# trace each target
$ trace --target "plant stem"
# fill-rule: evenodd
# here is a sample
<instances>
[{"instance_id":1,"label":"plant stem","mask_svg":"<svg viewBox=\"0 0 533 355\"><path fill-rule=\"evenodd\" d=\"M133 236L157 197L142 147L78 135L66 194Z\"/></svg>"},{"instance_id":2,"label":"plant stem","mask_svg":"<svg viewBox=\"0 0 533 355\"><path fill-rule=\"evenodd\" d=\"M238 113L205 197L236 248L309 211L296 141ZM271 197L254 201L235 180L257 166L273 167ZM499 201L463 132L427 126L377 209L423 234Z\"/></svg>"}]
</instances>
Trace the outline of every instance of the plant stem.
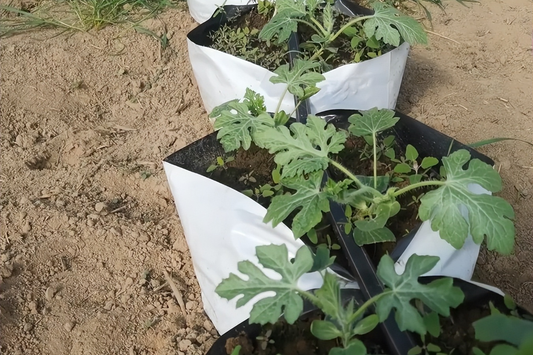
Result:
<instances>
[{"instance_id":1,"label":"plant stem","mask_svg":"<svg viewBox=\"0 0 533 355\"><path fill-rule=\"evenodd\" d=\"M290 113L289 117L290 117L295 113L302 102L303 101L298 101L298 103L295 107L293 111Z\"/></svg>"},{"instance_id":2,"label":"plant stem","mask_svg":"<svg viewBox=\"0 0 533 355\"><path fill-rule=\"evenodd\" d=\"M395 192L394 192L393 196L396 197L405 193L411 190L425 186L441 186L447 183L444 181L438 181L434 180L432 181L425 181L410 185L403 188Z\"/></svg>"},{"instance_id":3,"label":"plant stem","mask_svg":"<svg viewBox=\"0 0 533 355\"><path fill-rule=\"evenodd\" d=\"M312 293L307 291L302 291L304 290L297 289L297 292L302 296L306 298L310 301L316 306L319 307L320 305L320 303L319 298Z\"/></svg>"},{"instance_id":4,"label":"plant stem","mask_svg":"<svg viewBox=\"0 0 533 355\"><path fill-rule=\"evenodd\" d=\"M319 23L319 25L322 29L322 30L317 27L313 24L301 19L294 19L295 21L303 23L307 25L313 29L316 33L321 33L323 29L323 28Z\"/></svg>"},{"instance_id":5,"label":"plant stem","mask_svg":"<svg viewBox=\"0 0 533 355\"><path fill-rule=\"evenodd\" d=\"M323 36L325 37L328 33L319 21L318 22L315 18L311 17L311 21L321 30Z\"/></svg>"},{"instance_id":6,"label":"plant stem","mask_svg":"<svg viewBox=\"0 0 533 355\"><path fill-rule=\"evenodd\" d=\"M373 297L368 300L354 313L349 321L350 323L354 321L362 315L366 309L372 305L372 304L377 302L378 300L384 296L392 292L390 291L385 291Z\"/></svg>"},{"instance_id":7,"label":"plant stem","mask_svg":"<svg viewBox=\"0 0 533 355\"><path fill-rule=\"evenodd\" d=\"M354 18L353 20L349 22L345 25L336 33L330 38L330 42L332 42L340 35L344 32L344 30L356 23L370 18L374 17L374 15L369 15L371 16L363 16Z\"/></svg>"},{"instance_id":8,"label":"plant stem","mask_svg":"<svg viewBox=\"0 0 533 355\"><path fill-rule=\"evenodd\" d=\"M329 159L330 163L338 169L355 182L358 187L360 188L364 186L357 177L346 168L342 165L336 161L332 159Z\"/></svg>"},{"instance_id":9,"label":"plant stem","mask_svg":"<svg viewBox=\"0 0 533 355\"><path fill-rule=\"evenodd\" d=\"M283 100L285 96L288 91L289 86L288 84L284 91L282 95L281 96L275 111L274 116L275 117L278 113L281 107Z\"/></svg>"},{"instance_id":10,"label":"plant stem","mask_svg":"<svg viewBox=\"0 0 533 355\"><path fill-rule=\"evenodd\" d=\"M377 189L377 151L376 136L376 132L374 131L372 132L373 146L373 159L374 157L373 165L374 185L374 189Z\"/></svg>"}]
</instances>

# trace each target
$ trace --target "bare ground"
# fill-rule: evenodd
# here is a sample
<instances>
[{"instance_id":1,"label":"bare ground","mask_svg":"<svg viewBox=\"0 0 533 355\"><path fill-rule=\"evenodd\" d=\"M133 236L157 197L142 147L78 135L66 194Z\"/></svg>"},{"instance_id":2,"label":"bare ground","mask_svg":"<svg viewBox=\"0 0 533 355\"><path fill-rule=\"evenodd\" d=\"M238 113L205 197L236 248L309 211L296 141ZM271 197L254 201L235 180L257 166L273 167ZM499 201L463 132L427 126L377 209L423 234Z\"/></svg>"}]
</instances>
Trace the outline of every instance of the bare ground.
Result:
<instances>
[{"instance_id":1,"label":"bare ground","mask_svg":"<svg viewBox=\"0 0 533 355\"><path fill-rule=\"evenodd\" d=\"M107 28L101 31L57 36L50 30L20 35L1 40L1 173L0 216L0 354L204 354L217 335L204 314L187 247L161 165L162 158L212 131L200 100L188 60L185 36L195 25L186 11L172 10L144 25L159 34L167 27L171 46L163 51L153 38L121 28ZM493 137L512 137L533 141L532 0L487 1L467 7L448 1L445 14L434 9L434 30L429 47L415 47L408 62L398 109L466 143ZM533 309L533 148L518 142L505 142L480 149L495 160L506 185L501 195L512 203L516 212L517 242L514 255L506 257L483 251L477 270L478 279L505 289L523 305ZM184 315L163 276L166 269L185 298L186 308Z\"/></svg>"}]
</instances>

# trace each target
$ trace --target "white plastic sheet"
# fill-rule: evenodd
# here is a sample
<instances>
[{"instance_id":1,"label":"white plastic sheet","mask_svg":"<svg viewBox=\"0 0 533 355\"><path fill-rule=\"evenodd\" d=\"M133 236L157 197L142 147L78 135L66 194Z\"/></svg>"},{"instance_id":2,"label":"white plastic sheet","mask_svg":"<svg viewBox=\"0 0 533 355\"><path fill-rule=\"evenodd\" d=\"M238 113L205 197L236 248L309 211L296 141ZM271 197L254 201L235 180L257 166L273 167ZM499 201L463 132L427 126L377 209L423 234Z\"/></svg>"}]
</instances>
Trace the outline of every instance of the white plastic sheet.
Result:
<instances>
[{"instance_id":1,"label":"white plastic sheet","mask_svg":"<svg viewBox=\"0 0 533 355\"><path fill-rule=\"evenodd\" d=\"M202 23L210 19L213 14L217 9L218 7L228 5L250 5L258 2L251 0L187 0L187 4L191 15L198 23Z\"/></svg>"},{"instance_id":2,"label":"white plastic sheet","mask_svg":"<svg viewBox=\"0 0 533 355\"><path fill-rule=\"evenodd\" d=\"M304 244L299 240L295 240L289 228L282 224L275 228L262 222L266 211L261 205L237 191L210 179L171 164L165 162L164 167L168 182L176 204L193 262L194 270L200 286L204 309L221 335L248 318L253 302L241 308L235 308L236 300L228 301L219 297L215 292L216 286L232 272L238 274L237 263L242 260L250 260L256 263L255 247L259 245L278 244L286 244L291 256ZM396 264L396 272L402 273L407 259L413 254L439 256L441 259L435 268L425 275L439 275L456 277L466 280L470 280L480 247L470 239L462 250L456 250L442 239L425 224L421 227L413 240ZM303 277L300 286L306 290L320 287L323 279L316 273Z\"/></svg>"},{"instance_id":3,"label":"white plastic sheet","mask_svg":"<svg viewBox=\"0 0 533 355\"><path fill-rule=\"evenodd\" d=\"M391 109L395 108L409 50L409 44L405 43L397 48L379 57L359 63L348 64L330 71L324 74L326 80L321 82L317 85L322 91L309 99L311 114L332 109L349 109L366 110L374 107ZM264 68L249 62L210 48L198 45L188 40L189 57L196 81L206 110L209 114L216 106L237 98L243 98L247 87L265 96L265 104L268 111L273 112L277 107L279 99L285 88L285 84L273 84L268 80L275 74ZM294 98L289 94L285 96L281 108L287 112L292 112L294 108Z\"/></svg>"},{"instance_id":4,"label":"white plastic sheet","mask_svg":"<svg viewBox=\"0 0 533 355\"><path fill-rule=\"evenodd\" d=\"M471 280L479 253L480 245L475 243L470 235L462 248L458 250L453 247L447 242L440 238L439 232L434 232L431 228L430 221L424 221L411 242L404 251L396 263L395 268L397 273L403 273L406 263L410 256L414 254L423 255L435 255L441 257L436 266L424 276L446 276L460 278L464 280ZM468 187L471 192L478 194L491 194L489 191L476 184L470 184ZM462 215L466 218L468 217L468 211L464 206L461 211Z\"/></svg>"},{"instance_id":5,"label":"white plastic sheet","mask_svg":"<svg viewBox=\"0 0 533 355\"><path fill-rule=\"evenodd\" d=\"M275 228L262 222L266 210L259 204L242 194L215 181L165 162L164 167L180 218L191 255L196 276L200 286L204 309L221 335L248 318L254 302L269 294L260 295L245 306L236 309L236 299L228 301L215 294L215 287L231 272L243 276L237 269L237 262L248 259L253 262L272 278L277 276L270 270L265 270L259 265L255 256L255 248L260 245L283 244L287 246L290 256L294 257L297 250L304 245L302 241L295 240L290 229L281 223ZM306 290L318 288L322 285L322 278L319 273L305 274L300 280L299 286ZM353 283L347 287L357 287Z\"/></svg>"}]
</instances>

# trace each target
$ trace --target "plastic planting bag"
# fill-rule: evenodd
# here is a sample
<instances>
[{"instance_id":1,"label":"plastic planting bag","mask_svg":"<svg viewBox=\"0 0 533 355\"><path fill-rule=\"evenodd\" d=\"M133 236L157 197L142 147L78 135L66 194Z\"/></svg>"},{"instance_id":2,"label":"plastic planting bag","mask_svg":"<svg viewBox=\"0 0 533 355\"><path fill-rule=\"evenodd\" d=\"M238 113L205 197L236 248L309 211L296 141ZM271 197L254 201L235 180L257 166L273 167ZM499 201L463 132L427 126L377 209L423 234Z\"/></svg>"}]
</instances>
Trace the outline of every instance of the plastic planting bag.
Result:
<instances>
[{"instance_id":1,"label":"plastic planting bag","mask_svg":"<svg viewBox=\"0 0 533 355\"><path fill-rule=\"evenodd\" d=\"M264 96L267 110L274 112L280 98L286 87L282 84L273 84L269 81L274 73L262 67L220 51L208 47L210 43L209 33L218 28L239 11L243 13L250 10L253 6L226 6L224 11L199 26L188 34L188 50L191 64L205 109L209 113L217 106L231 100L243 97L247 87ZM347 64L324 73L325 80L319 83L320 92L309 99L310 110L311 114L331 109L369 109L373 107L395 109L410 46L405 43L395 49L378 57L358 63ZM287 93L280 108L291 113L294 108L294 98Z\"/></svg>"},{"instance_id":2,"label":"plastic planting bag","mask_svg":"<svg viewBox=\"0 0 533 355\"><path fill-rule=\"evenodd\" d=\"M196 276L200 286L204 309L219 333L222 334L248 318L253 305L259 298L255 298L245 306L236 309L236 299L228 301L215 294L215 288L223 279L228 277L230 272L243 276L237 269L237 262L249 259L271 277L275 277L271 270L266 270L259 264L255 255L255 246L273 244L285 244L292 258L303 244L302 240L295 240L290 229L283 224L273 227L262 222L266 209L243 194L215 181L164 161L164 169L173 195L190 251ZM300 280L300 288L308 290L318 288L322 285L322 276L318 273L311 273L303 276ZM352 283L350 287L357 287Z\"/></svg>"},{"instance_id":3,"label":"plastic planting bag","mask_svg":"<svg viewBox=\"0 0 533 355\"><path fill-rule=\"evenodd\" d=\"M227 185L236 183L229 174L224 178L229 181L215 181L216 176L206 172L207 167L219 157L226 159L226 154L216 138L215 132L166 157L164 168L184 231L201 291L205 310L221 334L248 318L251 305L236 309L235 302L220 298L214 291L217 285L232 272L237 273L237 262L244 260L257 261L254 248L259 245L285 244L292 256L304 243L300 240L295 240L291 230L282 223L275 228L262 222L267 210L252 199ZM480 248L469 236L463 248L457 250L440 238L439 233L432 231L429 222L423 222L412 238L407 237L399 241L390 255L396 260L396 271L402 273L407 261L412 254L440 256L440 261L426 276L434 275L455 277L465 280L471 280ZM493 165L491 159L410 117L396 111L396 116L400 118L391 133L395 135L399 148L404 149L407 144L415 145L421 156L431 156L440 158L457 149L467 149L476 158ZM337 110L318 114L324 119L342 129L347 129L348 117L358 111ZM322 280L319 274L309 274L302 281L302 288L311 289L320 287ZM488 193L477 185L472 184L469 189L476 193Z\"/></svg>"}]
</instances>

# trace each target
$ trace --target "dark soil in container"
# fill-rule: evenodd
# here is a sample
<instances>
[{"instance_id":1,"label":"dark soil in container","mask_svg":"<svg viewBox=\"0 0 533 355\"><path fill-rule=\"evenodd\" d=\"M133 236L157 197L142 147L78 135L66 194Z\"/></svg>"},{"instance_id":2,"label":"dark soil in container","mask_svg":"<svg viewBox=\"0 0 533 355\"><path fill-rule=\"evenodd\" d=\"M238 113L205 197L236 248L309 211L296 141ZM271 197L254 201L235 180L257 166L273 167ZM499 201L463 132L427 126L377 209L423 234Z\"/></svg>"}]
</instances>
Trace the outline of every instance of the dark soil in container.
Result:
<instances>
[{"instance_id":1,"label":"dark soil in container","mask_svg":"<svg viewBox=\"0 0 533 355\"><path fill-rule=\"evenodd\" d=\"M309 314L301 317L291 326L283 320L273 325L267 325L263 327L260 336L251 339L246 333L241 333L238 337L230 338L226 341L226 352L229 355L237 345L241 345L241 349L239 355L274 355L278 354L303 355L327 355L330 349L340 346L338 340L332 340L326 341L317 339L311 334L310 329L311 324L314 320L323 319L323 314L319 311L314 311ZM367 348L369 354L387 354L385 350L380 344L378 332L374 331L364 336L362 340Z\"/></svg>"},{"instance_id":2,"label":"dark soil in container","mask_svg":"<svg viewBox=\"0 0 533 355\"><path fill-rule=\"evenodd\" d=\"M227 24L221 26L209 35L212 41L210 47L248 61L272 71L284 64L288 63L288 47L286 43L278 45L275 38L269 42L258 39L259 33L272 17L272 13L266 14L258 14L257 6L249 11L231 18ZM366 45L367 38L362 31L362 24L358 23L354 25L362 39L354 49L351 44L351 38L343 34L327 47L336 49L330 51L326 50L319 59L322 64L322 73L346 64L368 60L388 52L395 48L380 41L375 41L380 48L372 48ZM301 57L308 60L317 49L312 44L307 43L315 32L304 23L299 23ZM335 22L333 33L354 18L334 10ZM317 9L317 18L321 17L322 9Z\"/></svg>"},{"instance_id":3,"label":"dark soil in container","mask_svg":"<svg viewBox=\"0 0 533 355\"><path fill-rule=\"evenodd\" d=\"M211 48L218 50L248 61L267 69L273 71L282 65L288 63L288 46L286 43L279 45L273 42L266 43L258 38L259 33L264 26L270 20L271 14L265 15L259 14L256 7L244 14L231 18L228 23L220 27L209 35L212 41Z\"/></svg>"}]
</instances>

